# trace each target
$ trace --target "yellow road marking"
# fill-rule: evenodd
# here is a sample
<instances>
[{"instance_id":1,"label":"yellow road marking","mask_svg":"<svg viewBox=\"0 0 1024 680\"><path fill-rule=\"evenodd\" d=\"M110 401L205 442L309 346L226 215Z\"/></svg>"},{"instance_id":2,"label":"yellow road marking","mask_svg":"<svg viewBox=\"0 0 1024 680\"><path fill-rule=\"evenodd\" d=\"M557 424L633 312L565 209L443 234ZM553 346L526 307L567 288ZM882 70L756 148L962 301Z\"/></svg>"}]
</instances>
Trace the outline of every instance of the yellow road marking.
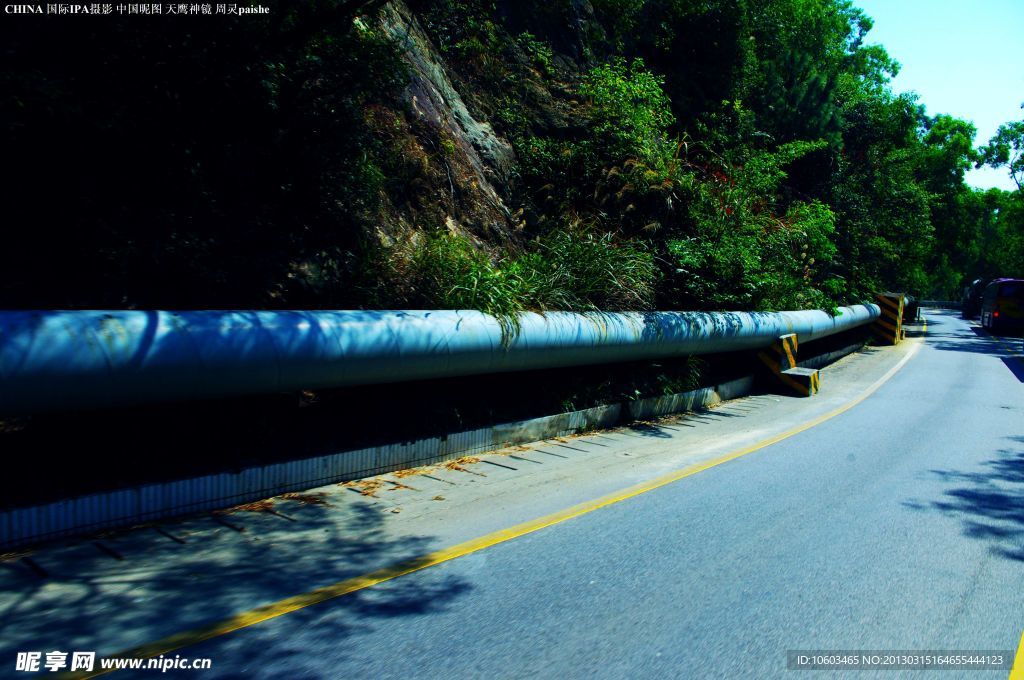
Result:
<instances>
[{"instance_id":1,"label":"yellow road marking","mask_svg":"<svg viewBox=\"0 0 1024 680\"><path fill-rule=\"evenodd\" d=\"M1015 657L1014 663L1009 676L1008 680L1024 680L1024 633L1022 633L1021 639Z\"/></svg>"},{"instance_id":2,"label":"yellow road marking","mask_svg":"<svg viewBox=\"0 0 1024 680\"><path fill-rule=\"evenodd\" d=\"M567 509L372 572L259 607L208 625L166 637L159 640L112 655L118 658L145 658L159 656L333 599L476 552L640 495L745 456L806 431L847 411L864 401L896 374L918 351L922 342L918 342L899 362L858 396L846 404L808 422L756 443L716 458L681 469L596 499L578 504ZM92 678L115 671L111 669L84 673L62 674L61 678ZM928 329L924 321L924 333Z\"/></svg>"},{"instance_id":3,"label":"yellow road marking","mask_svg":"<svg viewBox=\"0 0 1024 680\"><path fill-rule=\"evenodd\" d=\"M1022 354L1018 354L1016 349L1010 344L1005 341L1002 336L997 336L986 330L987 335L992 339L996 340L999 345L1005 350L1011 353L1011 356L1015 358L1022 358Z\"/></svg>"}]
</instances>

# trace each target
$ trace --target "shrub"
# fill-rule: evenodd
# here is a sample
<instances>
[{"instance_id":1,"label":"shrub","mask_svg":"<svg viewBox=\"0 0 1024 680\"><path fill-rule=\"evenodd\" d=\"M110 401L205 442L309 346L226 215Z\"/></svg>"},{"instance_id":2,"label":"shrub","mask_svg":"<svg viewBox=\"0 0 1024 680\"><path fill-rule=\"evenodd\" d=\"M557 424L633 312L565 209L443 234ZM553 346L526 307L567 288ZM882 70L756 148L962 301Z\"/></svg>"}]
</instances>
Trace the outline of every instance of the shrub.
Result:
<instances>
[{"instance_id":1,"label":"shrub","mask_svg":"<svg viewBox=\"0 0 1024 680\"><path fill-rule=\"evenodd\" d=\"M592 102L591 123L594 141L613 161L635 156L657 166L666 155L674 153L674 147L667 135L667 130L674 122L670 101L663 91L663 78L654 75L645 68L643 60L638 58L628 65L623 58L617 57L608 63L595 67L586 76L580 90Z\"/></svg>"},{"instance_id":2,"label":"shrub","mask_svg":"<svg viewBox=\"0 0 1024 680\"><path fill-rule=\"evenodd\" d=\"M676 273L681 279L680 289L685 304L711 309L739 309L772 310L817 308L834 309L843 287L840 279L830 275L829 268L836 251L831 239L834 229L834 213L824 204L815 202L808 204L796 203L782 219L766 214L745 220L731 219L714 233L669 241L667 247L677 266Z\"/></svg>"},{"instance_id":3,"label":"shrub","mask_svg":"<svg viewBox=\"0 0 1024 680\"><path fill-rule=\"evenodd\" d=\"M517 268L531 267L538 273L531 273L528 278L520 273L520 279L535 282L532 287L537 297L531 300L531 306L542 309L599 309L609 311L633 309L649 309L653 302L658 271L650 252L637 242L616 242L609 233L598 236L578 228L557 230L534 244L536 251L517 263Z\"/></svg>"},{"instance_id":4,"label":"shrub","mask_svg":"<svg viewBox=\"0 0 1024 680\"><path fill-rule=\"evenodd\" d=\"M429 235L423 242L395 248L377 260L390 268L386 276L394 280L387 285L394 289L398 280L404 280L406 295L399 303L442 309L475 309L497 316L510 330L516 327L516 314L522 310L551 311L628 310L649 309L652 304L658 272L651 254L639 243L617 242L610 234L596 235L578 229L558 231L529 243L522 253L497 253L493 259L464 236L445 232Z\"/></svg>"},{"instance_id":5,"label":"shrub","mask_svg":"<svg viewBox=\"0 0 1024 680\"><path fill-rule=\"evenodd\" d=\"M501 317L508 317L522 309L519 291L513 280L505 276L484 251L477 249L467 237L446 232L427 236L414 252L412 259L412 269L421 303L431 308L448 309L475 309Z\"/></svg>"},{"instance_id":6,"label":"shrub","mask_svg":"<svg viewBox=\"0 0 1024 680\"><path fill-rule=\"evenodd\" d=\"M550 77L554 75L553 56L553 51L547 44L539 40L532 34L528 32L523 32L517 37L516 41L520 48L530 57L535 68L544 75Z\"/></svg>"}]
</instances>

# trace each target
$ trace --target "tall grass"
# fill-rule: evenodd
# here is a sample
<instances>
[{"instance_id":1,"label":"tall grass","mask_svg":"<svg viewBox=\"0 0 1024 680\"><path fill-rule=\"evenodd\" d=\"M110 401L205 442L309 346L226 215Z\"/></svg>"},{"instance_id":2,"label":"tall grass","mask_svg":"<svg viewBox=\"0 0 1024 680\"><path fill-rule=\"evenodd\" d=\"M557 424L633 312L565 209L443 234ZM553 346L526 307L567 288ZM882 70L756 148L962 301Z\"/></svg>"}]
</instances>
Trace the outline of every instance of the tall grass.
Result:
<instances>
[{"instance_id":1,"label":"tall grass","mask_svg":"<svg viewBox=\"0 0 1024 680\"><path fill-rule=\"evenodd\" d=\"M541 256L531 261L544 262L546 276L541 277L546 284L532 306L541 309L552 309L620 311L650 309L653 303L658 269L650 252L639 242L617 242L611 234L594 234L583 231L562 230L555 232L536 242L536 254Z\"/></svg>"},{"instance_id":2,"label":"tall grass","mask_svg":"<svg viewBox=\"0 0 1024 680\"><path fill-rule=\"evenodd\" d=\"M619 242L611 235L564 229L535 240L518 249L488 253L465 236L446 232L427 235L421 242L394 249L388 254L390 287L404 290L403 303L438 309L474 309L496 316L511 332L518 329L518 313L524 311L619 311L649 309L653 303L658 270L652 255L639 242Z\"/></svg>"},{"instance_id":3,"label":"tall grass","mask_svg":"<svg viewBox=\"0 0 1024 680\"><path fill-rule=\"evenodd\" d=\"M439 309L475 309L501 317L511 316L523 308L519 300L519 287L516 281L506 276L484 251L475 247L466 237L446 232L428 236L424 243L413 253L410 273L420 297L427 306Z\"/></svg>"}]
</instances>

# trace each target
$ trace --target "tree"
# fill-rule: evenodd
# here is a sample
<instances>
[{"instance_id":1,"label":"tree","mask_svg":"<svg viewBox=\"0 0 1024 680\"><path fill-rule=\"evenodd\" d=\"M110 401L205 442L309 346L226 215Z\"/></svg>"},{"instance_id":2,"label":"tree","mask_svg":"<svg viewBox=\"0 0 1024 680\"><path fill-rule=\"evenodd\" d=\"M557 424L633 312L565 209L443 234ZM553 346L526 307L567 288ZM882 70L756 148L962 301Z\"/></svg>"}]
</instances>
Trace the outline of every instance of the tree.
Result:
<instances>
[{"instance_id":1,"label":"tree","mask_svg":"<svg viewBox=\"0 0 1024 680\"><path fill-rule=\"evenodd\" d=\"M999 127L996 134L991 138L988 144L980 149L981 158L977 163L977 168L986 165L995 168L1006 166L1018 189L1024 189L1024 120L1007 123Z\"/></svg>"},{"instance_id":2,"label":"tree","mask_svg":"<svg viewBox=\"0 0 1024 680\"><path fill-rule=\"evenodd\" d=\"M932 251L933 229L930 212L930 194L919 178L924 147L919 136L924 110L911 95L894 96L887 91L880 94L860 89L855 83L847 82L858 89L845 93L843 111L843 148L830 200L839 217L837 231L841 268L853 295L864 295L878 290L897 289L920 293L928 286L925 264Z\"/></svg>"}]
</instances>

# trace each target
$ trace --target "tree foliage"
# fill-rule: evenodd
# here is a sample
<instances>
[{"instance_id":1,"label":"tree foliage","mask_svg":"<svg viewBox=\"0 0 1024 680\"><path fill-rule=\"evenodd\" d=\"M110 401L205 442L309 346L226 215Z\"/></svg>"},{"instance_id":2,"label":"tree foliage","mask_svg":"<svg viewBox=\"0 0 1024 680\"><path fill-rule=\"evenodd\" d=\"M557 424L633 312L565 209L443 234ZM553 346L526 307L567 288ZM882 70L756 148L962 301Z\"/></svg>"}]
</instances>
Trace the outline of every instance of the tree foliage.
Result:
<instances>
[{"instance_id":1,"label":"tree foliage","mask_svg":"<svg viewBox=\"0 0 1024 680\"><path fill-rule=\"evenodd\" d=\"M1007 123L999 127L996 134L992 137L987 145L981 149L979 164L986 164L992 167L1006 166L1018 189L1024 188L1024 120Z\"/></svg>"},{"instance_id":2,"label":"tree foliage","mask_svg":"<svg viewBox=\"0 0 1024 680\"><path fill-rule=\"evenodd\" d=\"M873 21L848 0L522 0L414 0L403 31L424 30L435 59L477 120L490 123L516 152L499 189L508 214L473 231L450 220L456 200L477 190L478 175L460 173L456 161L479 148L425 117L414 96L424 66L381 23L377 0L272 4L272 15L197 22L107 20L90 28L27 17L3 24L0 119L5 151L5 247L0 250L0 303L7 307L162 306L473 306L506 316L519 309L736 309L831 308L891 288L926 296L955 296L966 281L979 276L1024 274L1024 200L1021 192L976 191L964 183L971 166L1005 167L1020 187L1024 179L1024 121L1008 122L980 149L971 122L929 113L914 96L893 94L887 83L900 67L882 46L866 44Z\"/></svg>"},{"instance_id":3,"label":"tree foliage","mask_svg":"<svg viewBox=\"0 0 1024 680\"><path fill-rule=\"evenodd\" d=\"M9 182L3 183L7 240L0 252L0 305L7 306L200 306L306 304L323 293L325 280L342 278L358 241L358 224L373 211L387 173L380 143L369 132L364 113L368 105L391 102L405 70L393 45L373 31L358 29L351 20L359 2L273 3L270 16L175 18L106 17L89 26L37 17L3 24L4 61L1 76L0 127ZM352 304L337 292L333 304Z\"/></svg>"}]
</instances>

